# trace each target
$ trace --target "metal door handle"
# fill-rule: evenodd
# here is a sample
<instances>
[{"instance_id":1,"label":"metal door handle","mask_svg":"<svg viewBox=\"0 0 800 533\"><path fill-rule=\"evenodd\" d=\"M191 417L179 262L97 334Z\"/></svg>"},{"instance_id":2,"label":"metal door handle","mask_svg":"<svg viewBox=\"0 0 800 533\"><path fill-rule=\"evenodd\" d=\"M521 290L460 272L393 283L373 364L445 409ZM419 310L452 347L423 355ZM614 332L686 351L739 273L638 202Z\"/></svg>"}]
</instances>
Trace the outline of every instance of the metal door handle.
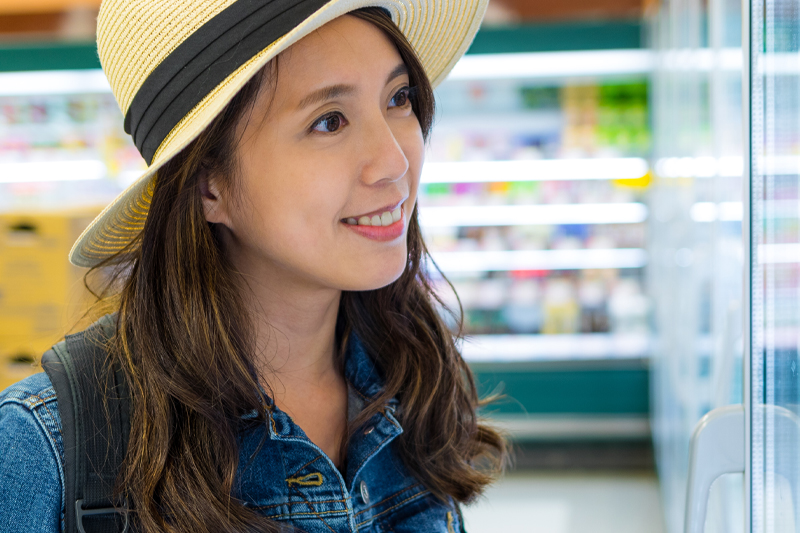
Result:
<instances>
[{"instance_id":1,"label":"metal door handle","mask_svg":"<svg viewBox=\"0 0 800 533\"><path fill-rule=\"evenodd\" d=\"M743 404L736 404L718 408L706 414L696 425L691 439L684 533L703 533L710 489L714 481L721 476L728 473L745 473L745 413Z\"/></svg>"}]
</instances>

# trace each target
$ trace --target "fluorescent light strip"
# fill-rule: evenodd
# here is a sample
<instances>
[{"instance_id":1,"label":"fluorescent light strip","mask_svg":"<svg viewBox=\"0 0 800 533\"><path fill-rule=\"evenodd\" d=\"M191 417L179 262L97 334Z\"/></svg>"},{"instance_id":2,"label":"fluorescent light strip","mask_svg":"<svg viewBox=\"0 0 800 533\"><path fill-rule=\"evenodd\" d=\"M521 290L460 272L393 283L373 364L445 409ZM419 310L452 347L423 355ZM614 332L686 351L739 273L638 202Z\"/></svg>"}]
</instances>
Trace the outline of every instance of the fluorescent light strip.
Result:
<instances>
[{"instance_id":1,"label":"fluorescent light strip","mask_svg":"<svg viewBox=\"0 0 800 533\"><path fill-rule=\"evenodd\" d=\"M538 335L523 334L507 335L478 335L466 337L460 348L464 359L469 362L518 362L544 360L563 360L641 358L649 356L651 344L647 334L611 334L593 333L588 334Z\"/></svg>"},{"instance_id":2,"label":"fluorescent light strip","mask_svg":"<svg viewBox=\"0 0 800 533\"><path fill-rule=\"evenodd\" d=\"M66 161L30 162L14 163L0 163L0 183L17 183L63 181L95 180L104 178L107 174L107 166L100 160L68 160Z\"/></svg>"},{"instance_id":3,"label":"fluorescent light strip","mask_svg":"<svg viewBox=\"0 0 800 533\"><path fill-rule=\"evenodd\" d=\"M464 252L432 252L433 259L444 273L463 272L477 272L523 270L570 270L616 268L641 268L648 262L645 250L636 248L626 249L583 249L559 250L488 251Z\"/></svg>"},{"instance_id":4,"label":"fluorescent light strip","mask_svg":"<svg viewBox=\"0 0 800 533\"><path fill-rule=\"evenodd\" d=\"M753 162L753 173L761 175L796 175L800 174L800 156L789 155L787 156L772 156L756 158Z\"/></svg>"},{"instance_id":5,"label":"fluorescent light strip","mask_svg":"<svg viewBox=\"0 0 800 533\"><path fill-rule=\"evenodd\" d=\"M742 176L743 168L743 158L738 156L728 156L719 158L711 157L674 157L658 159L654 166L655 171L658 176L666 178L709 178L717 176L726 177L735 177Z\"/></svg>"},{"instance_id":6,"label":"fluorescent light strip","mask_svg":"<svg viewBox=\"0 0 800 533\"><path fill-rule=\"evenodd\" d=\"M763 75L800 74L800 53L794 52L783 52L781 53L770 53L760 54L755 57L758 71Z\"/></svg>"},{"instance_id":7,"label":"fluorescent light strip","mask_svg":"<svg viewBox=\"0 0 800 533\"><path fill-rule=\"evenodd\" d=\"M743 217L743 206L742 202L722 202L718 203L710 202L698 202L693 204L690 210L690 214L693 221L698 222L729 221L741 221Z\"/></svg>"},{"instance_id":8,"label":"fluorescent light strip","mask_svg":"<svg viewBox=\"0 0 800 533\"><path fill-rule=\"evenodd\" d=\"M744 168L743 158L739 156L728 156L719 158L711 157L674 157L658 159L654 166L655 171L658 176L666 178L709 178L717 176L726 177L738 177L742 176ZM788 155L785 156L762 157L756 160L754 172L763 175L800 175L800 156Z\"/></svg>"},{"instance_id":9,"label":"fluorescent light strip","mask_svg":"<svg viewBox=\"0 0 800 533\"><path fill-rule=\"evenodd\" d=\"M655 53L656 69L661 70L683 72L707 72L715 70L734 72L741 72L744 58L742 47L732 47L715 50L707 48L693 49L676 49Z\"/></svg>"},{"instance_id":10,"label":"fluorescent light strip","mask_svg":"<svg viewBox=\"0 0 800 533\"><path fill-rule=\"evenodd\" d=\"M648 74L653 68L654 56L652 51L639 49L620 49L614 50L522 53L482 54L465 55L456 64L447 79L452 80L503 79L526 78L542 78L630 74Z\"/></svg>"},{"instance_id":11,"label":"fluorescent light strip","mask_svg":"<svg viewBox=\"0 0 800 533\"><path fill-rule=\"evenodd\" d=\"M777 264L800 263L800 243L777 243L773 244L763 244L758 246L758 261L762 264Z\"/></svg>"},{"instance_id":12,"label":"fluorescent light strip","mask_svg":"<svg viewBox=\"0 0 800 533\"><path fill-rule=\"evenodd\" d=\"M0 73L0 96L19 95L71 94L102 93L111 93L111 88L102 70L98 69L87 69L85 70L59 70L24 72L12 72Z\"/></svg>"},{"instance_id":13,"label":"fluorescent light strip","mask_svg":"<svg viewBox=\"0 0 800 533\"><path fill-rule=\"evenodd\" d=\"M717 69L733 71L742 69L742 53L740 48L730 48L717 51L706 49L682 50L657 53L650 50L638 49L492 54L472 54L463 56L455 65L447 80L524 79L614 75L647 74L658 65L664 70L684 70L707 71ZM0 95L107 93L111 90L101 69L85 70L41 71L0 73ZM787 54L773 54L765 56L761 70L777 73L800 73L800 60L797 53Z\"/></svg>"},{"instance_id":14,"label":"fluorescent light strip","mask_svg":"<svg viewBox=\"0 0 800 533\"><path fill-rule=\"evenodd\" d=\"M648 162L641 158L597 158L595 159L553 159L531 160L487 161L434 162L424 163L421 179L422 183L471 183L525 181L608 180L617 179L640 179L648 173Z\"/></svg>"},{"instance_id":15,"label":"fluorescent light strip","mask_svg":"<svg viewBox=\"0 0 800 533\"><path fill-rule=\"evenodd\" d=\"M598 224L637 223L645 221L648 213L646 205L639 203L610 203L604 204L525 205L459 206L435 207L420 207L419 214L420 222L423 227L497 226L506 226L548 224Z\"/></svg>"}]
</instances>

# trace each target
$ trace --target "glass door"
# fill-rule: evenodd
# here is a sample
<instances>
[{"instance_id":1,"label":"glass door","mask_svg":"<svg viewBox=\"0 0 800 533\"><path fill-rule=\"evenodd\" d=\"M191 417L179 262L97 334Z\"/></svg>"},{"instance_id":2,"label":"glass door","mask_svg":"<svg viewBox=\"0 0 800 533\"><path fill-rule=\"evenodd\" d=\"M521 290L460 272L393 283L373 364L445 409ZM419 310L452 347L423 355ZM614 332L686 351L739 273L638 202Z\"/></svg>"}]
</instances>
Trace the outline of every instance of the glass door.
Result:
<instances>
[{"instance_id":1,"label":"glass door","mask_svg":"<svg viewBox=\"0 0 800 533\"><path fill-rule=\"evenodd\" d=\"M797 355L800 342L800 3L796 0L752 0L749 9L749 138L750 194L749 229L750 332L745 401L749 451L746 472L749 531L756 533L800 532L800 427L798 415L800 400L800 362Z\"/></svg>"}]
</instances>

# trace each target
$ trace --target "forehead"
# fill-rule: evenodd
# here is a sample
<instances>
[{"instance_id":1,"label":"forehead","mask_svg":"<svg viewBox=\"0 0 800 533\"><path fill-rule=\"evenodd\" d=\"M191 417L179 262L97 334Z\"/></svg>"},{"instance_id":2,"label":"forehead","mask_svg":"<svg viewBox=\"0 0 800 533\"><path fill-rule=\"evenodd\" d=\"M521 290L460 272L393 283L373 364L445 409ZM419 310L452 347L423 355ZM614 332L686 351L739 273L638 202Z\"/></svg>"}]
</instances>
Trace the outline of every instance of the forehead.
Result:
<instances>
[{"instance_id":1,"label":"forehead","mask_svg":"<svg viewBox=\"0 0 800 533\"><path fill-rule=\"evenodd\" d=\"M402 60L396 47L382 30L371 23L351 15L344 15L329 22L305 37L279 55L278 91L281 86L303 86L303 92L331 83L355 83L362 79L374 79L384 82L386 74ZM299 100L303 95L298 93L292 95Z\"/></svg>"}]
</instances>

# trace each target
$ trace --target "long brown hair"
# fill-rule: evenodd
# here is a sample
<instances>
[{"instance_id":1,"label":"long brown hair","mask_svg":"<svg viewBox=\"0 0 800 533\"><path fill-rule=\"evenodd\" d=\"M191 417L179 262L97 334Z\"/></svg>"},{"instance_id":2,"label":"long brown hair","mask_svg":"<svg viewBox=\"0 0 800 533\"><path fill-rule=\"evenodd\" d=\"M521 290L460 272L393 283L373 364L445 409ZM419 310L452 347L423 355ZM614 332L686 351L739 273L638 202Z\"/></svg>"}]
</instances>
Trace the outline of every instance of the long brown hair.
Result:
<instances>
[{"instance_id":1,"label":"long brown hair","mask_svg":"<svg viewBox=\"0 0 800 533\"><path fill-rule=\"evenodd\" d=\"M157 173L155 189L143 231L125 250L91 270L108 281L99 294L102 302L118 310L117 331L108 344L109 361L122 367L131 397L130 437L124 462L117 480L117 493L128 501L139 532L189 532L278 532L278 524L247 508L231 494L240 458L236 436L242 414L256 412L259 422L267 421L267 400L261 392L253 358L255 352L253 324L241 300L242 280L237 277L222 248L214 225L206 222L197 180L203 170L225 177L224 189L235 190L236 171L236 126L247 117L263 84L276 82L279 56L254 77L200 136ZM393 396L400 400L396 415L404 430L392 444L407 468L437 498L471 502L501 473L509 459L504 435L479 420L476 410L496 398L479 399L472 372L457 350L456 341L461 335L461 308L451 311L434 291L427 264L433 265L422 237L415 207L407 230L408 262L400 278L381 289L342 293L336 327L337 363L342 369L345 343L353 332L359 336L384 379L385 388L349 425L342 445ZM365 8L350 13L381 28L396 46L409 71L411 85L418 87L412 106L427 142L434 114L433 88L410 44L381 8ZM451 313L459 328L455 333L446 327L439 310Z\"/></svg>"}]
</instances>

